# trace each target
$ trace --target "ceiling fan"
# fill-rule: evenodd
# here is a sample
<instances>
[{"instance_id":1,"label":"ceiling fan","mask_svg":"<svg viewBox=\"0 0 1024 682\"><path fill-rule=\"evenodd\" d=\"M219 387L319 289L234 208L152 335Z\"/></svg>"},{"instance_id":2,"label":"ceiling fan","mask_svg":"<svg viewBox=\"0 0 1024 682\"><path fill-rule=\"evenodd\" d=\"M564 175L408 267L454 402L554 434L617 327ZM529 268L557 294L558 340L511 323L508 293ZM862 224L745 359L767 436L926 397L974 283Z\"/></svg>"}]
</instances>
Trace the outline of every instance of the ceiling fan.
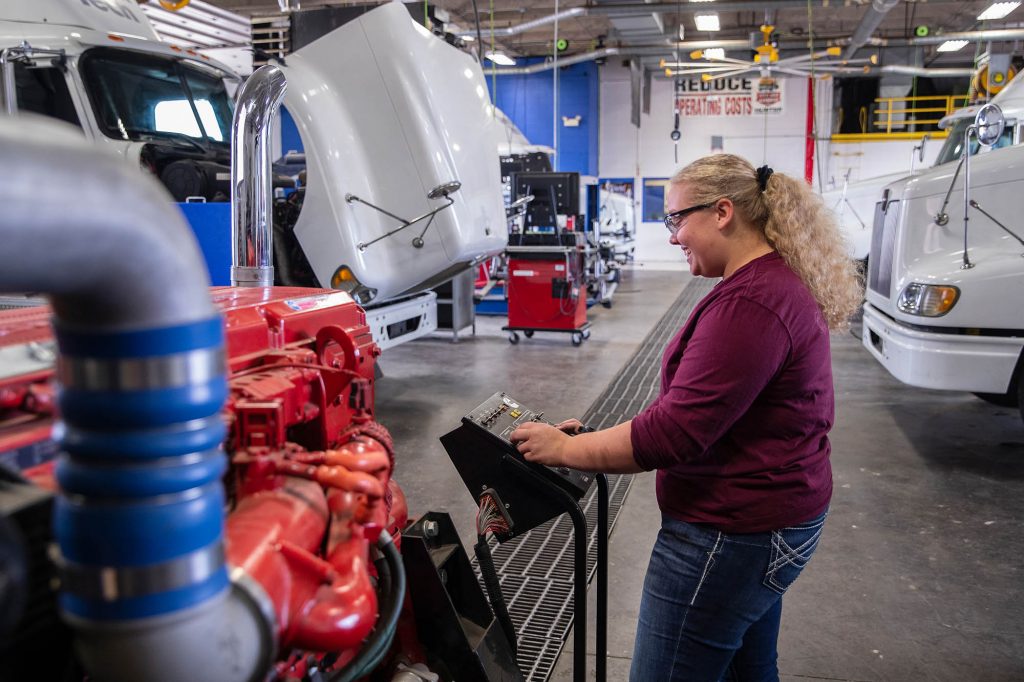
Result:
<instances>
[{"instance_id":1,"label":"ceiling fan","mask_svg":"<svg viewBox=\"0 0 1024 682\"><path fill-rule=\"evenodd\" d=\"M763 78L775 73L796 76L829 78L834 74L868 72L871 65L877 64L877 54L867 58L839 60L833 59L841 56L842 47L834 46L815 52L780 59L776 41L773 37L775 26L764 24L759 27L763 37L763 44L755 46L752 61L726 57L723 50L712 48L690 52L690 62L660 62L667 76L700 76L703 82L738 75L751 71L759 71Z\"/></svg>"}]
</instances>

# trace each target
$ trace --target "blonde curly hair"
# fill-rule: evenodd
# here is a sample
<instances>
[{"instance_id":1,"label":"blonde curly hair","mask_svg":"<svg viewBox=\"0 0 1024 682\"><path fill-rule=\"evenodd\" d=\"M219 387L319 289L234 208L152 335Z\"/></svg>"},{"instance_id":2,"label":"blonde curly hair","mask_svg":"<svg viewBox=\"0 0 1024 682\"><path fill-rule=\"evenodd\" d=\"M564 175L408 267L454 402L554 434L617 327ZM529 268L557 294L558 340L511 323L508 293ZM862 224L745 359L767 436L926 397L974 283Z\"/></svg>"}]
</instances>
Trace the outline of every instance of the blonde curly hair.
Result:
<instances>
[{"instance_id":1,"label":"blonde curly hair","mask_svg":"<svg viewBox=\"0 0 1024 682\"><path fill-rule=\"evenodd\" d=\"M848 254L844 238L835 221L833 214L806 183L780 173L770 174L764 193L760 189L757 172L747 160L731 154L714 154L697 160L678 171L671 179L672 184L686 184L694 204L709 203L728 197L742 218L763 232L767 241L806 285L816 300L830 329L835 330L844 328L861 303L862 295L855 264Z\"/></svg>"}]
</instances>

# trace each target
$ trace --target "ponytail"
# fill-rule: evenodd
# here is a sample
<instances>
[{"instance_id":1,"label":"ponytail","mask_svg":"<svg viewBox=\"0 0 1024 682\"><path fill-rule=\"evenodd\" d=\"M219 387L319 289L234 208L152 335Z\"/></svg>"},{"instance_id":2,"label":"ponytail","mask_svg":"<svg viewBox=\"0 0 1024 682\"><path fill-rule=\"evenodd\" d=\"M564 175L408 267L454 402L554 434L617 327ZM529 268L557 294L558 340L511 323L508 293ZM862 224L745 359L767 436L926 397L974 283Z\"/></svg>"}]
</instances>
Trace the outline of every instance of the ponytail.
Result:
<instances>
[{"instance_id":1,"label":"ponytail","mask_svg":"<svg viewBox=\"0 0 1024 682\"><path fill-rule=\"evenodd\" d=\"M807 184L781 173L774 173L766 166L756 170L745 159L731 154L715 154L697 160L677 172L670 182L686 184L695 203L710 203L724 197L731 199L740 216L762 232L769 244L801 279L815 298L829 328L835 330L843 328L861 303L862 295L853 260L849 257L844 239L831 212Z\"/></svg>"}]
</instances>

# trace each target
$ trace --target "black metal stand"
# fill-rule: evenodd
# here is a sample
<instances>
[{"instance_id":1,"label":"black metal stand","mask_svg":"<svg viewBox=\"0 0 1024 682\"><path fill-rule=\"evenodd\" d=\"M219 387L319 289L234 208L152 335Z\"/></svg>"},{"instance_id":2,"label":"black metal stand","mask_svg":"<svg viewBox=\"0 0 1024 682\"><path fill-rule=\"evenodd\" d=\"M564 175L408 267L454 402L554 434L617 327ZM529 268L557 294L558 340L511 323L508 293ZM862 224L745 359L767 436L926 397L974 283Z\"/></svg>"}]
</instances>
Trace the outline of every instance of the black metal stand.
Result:
<instances>
[{"instance_id":1,"label":"black metal stand","mask_svg":"<svg viewBox=\"0 0 1024 682\"><path fill-rule=\"evenodd\" d=\"M527 464L506 453L502 461L510 470L527 477L543 489L549 491L554 499L558 501L572 521L574 530L574 630L573 682L584 682L586 678L586 637L587 537L586 519L578 503L566 492L535 471ZM596 637L596 679L601 682L606 678L607 600L608 487L606 475L598 474L598 518L597 577L598 583Z\"/></svg>"},{"instance_id":2,"label":"black metal stand","mask_svg":"<svg viewBox=\"0 0 1024 682\"><path fill-rule=\"evenodd\" d=\"M597 571L596 620L596 642L595 646L596 660L596 682L606 682L607 634L608 549L609 531L609 490L607 476L603 473L596 476L598 487L598 518Z\"/></svg>"}]
</instances>

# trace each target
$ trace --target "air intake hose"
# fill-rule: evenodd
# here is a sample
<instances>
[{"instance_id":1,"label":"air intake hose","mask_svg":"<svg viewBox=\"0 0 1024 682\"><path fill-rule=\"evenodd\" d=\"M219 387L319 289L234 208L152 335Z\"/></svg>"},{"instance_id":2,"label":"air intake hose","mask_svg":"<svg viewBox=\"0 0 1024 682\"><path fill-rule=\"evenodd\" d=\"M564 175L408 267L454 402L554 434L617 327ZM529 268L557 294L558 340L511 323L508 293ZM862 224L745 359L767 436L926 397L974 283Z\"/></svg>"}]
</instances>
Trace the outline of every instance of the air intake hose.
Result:
<instances>
[{"instance_id":1,"label":"air intake hose","mask_svg":"<svg viewBox=\"0 0 1024 682\"><path fill-rule=\"evenodd\" d=\"M209 300L207 271L190 230L157 182L59 125L25 115L17 120L0 120L0 166L15 169L0 186L0 291L29 291L49 294L60 353L58 370L61 422L55 430L63 451L56 468L60 487L54 519L62 572L61 609L75 630L78 653L90 675L102 680L248 680L262 676L271 657L273 624L262 612L259 589L232 587L223 556L224 494L220 480L227 463L221 448L226 429L219 413L227 394L222 321Z\"/></svg>"}]
</instances>

